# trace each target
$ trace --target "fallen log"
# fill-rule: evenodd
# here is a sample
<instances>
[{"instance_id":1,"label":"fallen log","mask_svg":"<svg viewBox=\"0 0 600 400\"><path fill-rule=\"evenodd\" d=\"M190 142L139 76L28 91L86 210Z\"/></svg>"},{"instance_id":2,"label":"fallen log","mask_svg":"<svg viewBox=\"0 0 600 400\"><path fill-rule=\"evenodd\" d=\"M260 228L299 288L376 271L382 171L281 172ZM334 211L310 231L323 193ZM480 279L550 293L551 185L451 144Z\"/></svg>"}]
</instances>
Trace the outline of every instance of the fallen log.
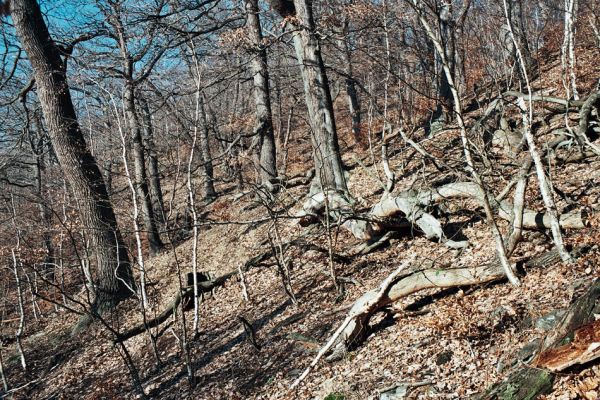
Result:
<instances>
[{"instance_id":1,"label":"fallen log","mask_svg":"<svg viewBox=\"0 0 600 400\"><path fill-rule=\"evenodd\" d=\"M572 342L559 347L547 350L540 354L536 362L536 367L541 368L545 368L553 372L559 372L577 364L584 364L600 357L600 320L597 320L581 327L574 332L574 338Z\"/></svg>"},{"instance_id":2,"label":"fallen log","mask_svg":"<svg viewBox=\"0 0 600 400\"><path fill-rule=\"evenodd\" d=\"M451 183L429 191L423 192L417 195L419 203L423 206L427 206L445 200L453 198L471 198L481 202L483 198L483 193L477 184L470 182L459 182L455 183ZM589 213L585 210L574 211L559 215L559 221L560 227L564 229L581 229L589 227ZM545 213L541 213L525 208L523 218L523 228L532 229L550 229L550 223L549 218ZM511 202L507 201L503 201L497 202L492 200L492 207L496 209L500 218L510 221L512 220L513 206Z\"/></svg>"},{"instance_id":3,"label":"fallen log","mask_svg":"<svg viewBox=\"0 0 600 400\"><path fill-rule=\"evenodd\" d=\"M584 102L583 100L572 100L564 99L556 97L543 95L532 95L531 98L532 101L537 101L558 104L567 107L579 108L583 106ZM514 97L526 99L529 98L528 94L515 91L508 91L503 93L503 97Z\"/></svg>"},{"instance_id":4,"label":"fallen log","mask_svg":"<svg viewBox=\"0 0 600 400\"><path fill-rule=\"evenodd\" d=\"M334 220L341 219L343 227L347 229L357 238L364 240L371 240L379 238L385 234L389 227L386 221L400 216L424 233L428 239L436 240L452 248L461 248L467 245L467 241L453 241L446 238L441 222L427 211L442 201L460 198L470 198L483 203L483 192L479 186L472 182L457 182L444 185L434 189L418 192L412 190L403 192L396 196L386 196L375 205L371 209L364 217L358 217L353 213L350 201L345 197L336 192L330 191L326 196L323 192L317 193L310 197L304 206L304 216L315 216L323 213L325 208L325 201L329 201L329 209ZM589 213L584 209L561 214L559 218L560 227L564 229L581 229L589 227ZM550 229L550 219L547 214L524 208L523 215L523 229ZM497 201L490 199L492 208L496 211L499 217L511 222L513 218L513 204L507 200Z\"/></svg>"},{"instance_id":5,"label":"fallen log","mask_svg":"<svg viewBox=\"0 0 600 400\"><path fill-rule=\"evenodd\" d=\"M193 286L182 288L175 294L170 302L158 316L144 323L138 325L122 333L119 333L115 341L116 343L125 341L142 333L152 328L159 326L168 320L170 316L175 314L178 307L193 299L194 291ZM198 294L209 293L214 289L223 286L225 282L234 277L239 276L240 272L244 273L273 257L273 250L269 249L247 260L243 265L213 279L201 282L197 282ZM306 241L301 237L282 244L283 252L292 247L297 247L303 250L311 250L323 253L328 255L328 250ZM333 252L332 256L336 262L345 263L350 262L350 258Z\"/></svg>"},{"instance_id":6,"label":"fallen log","mask_svg":"<svg viewBox=\"0 0 600 400\"><path fill-rule=\"evenodd\" d=\"M174 297L167 307L156 317L151 320L136 326L124 332L117 335L114 341L116 343L123 342L140 334L141 334L150 329L158 326L167 321L171 315L175 314L177 309L183 301L184 305L188 301L192 301L194 294L194 286L181 289ZM208 293L212 290L224 284L231 277L238 274L238 271L232 271L210 281L200 282L197 284L199 294Z\"/></svg>"},{"instance_id":7,"label":"fallen log","mask_svg":"<svg viewBox=\"0 0 600 400\"><path fill-rule=\"evenodd\" d=\"M371 310L377 307L381 298L385 297L388 290L391 284L410 264L414 258L414 255L411 259L404 262L382 282L379 288L371 291L371 296L367 297L363 296L356 302L354 307L349 311L348 315L344 321L321 349L311 363L293 383L289 389L295 388L310 372L319 361L330 349L344 333L348 325L352 323L357 314L366 310Z\"/></svg>"},{"instance_id":8,"label":"fallen log","mask_svg":"<svg viewBox=\"0 0 600 400\"><path fill-rule=\"evenodd\" d=\"M357 299L348 314L348 320L339 334L332 355L327 359L334 360L349 350L354 349L363 342L367 335L369 322L373 315L388 305L397 301L402 298L425 289L436 288L446 288L477 285L507 279L499 261L495 260L487 264L475 267L455 268L444 268L440 265L433 262L422 263L396 275L393 280L387 279L388 287L371 290ZM561 261L559 252L555 249L524 263L525 267L545 267ZM587 246L573 249L573 257L578 257L588 250Z\"/></svg>"},{"instance_id":9,"label":"fallen log","mask_svg":"<svg viewBox=\"0 0 600 400\"><path fill-rule=\"evenodd\" d=\"M429 288L446 288L479 284L506 279L505 275L500 262L496 260L486 265L473 268L459 268L445 269L435 268L433 261L427 267L423 267L423 262L418 266L409 267L413 257L391 273L377 288L370 291L358 298L350 309L345 319L328 340L311 363L293 383L291 389L295 388L308 374L316 365L322 357L333 349L327 360L332 361L337 360L343 354L361 344L368 332L368 324L371 317L388 305L410 294ZM524 265L536 267L551 265L561 261L560 253L555 249L529 261ZM539 375L531 371L523 381L537 390L544 390L549 385L544 378L547 374L546 370L542 370ZM572 256L576 258L588 251L590 247L580 247L572 250ZM518 399L533 399L536 397L518 397ZM600 297L600 279L598 279L598 293ZM502 399L514 399L511 397L502 397Z\"/></svg>"}]
</instances>

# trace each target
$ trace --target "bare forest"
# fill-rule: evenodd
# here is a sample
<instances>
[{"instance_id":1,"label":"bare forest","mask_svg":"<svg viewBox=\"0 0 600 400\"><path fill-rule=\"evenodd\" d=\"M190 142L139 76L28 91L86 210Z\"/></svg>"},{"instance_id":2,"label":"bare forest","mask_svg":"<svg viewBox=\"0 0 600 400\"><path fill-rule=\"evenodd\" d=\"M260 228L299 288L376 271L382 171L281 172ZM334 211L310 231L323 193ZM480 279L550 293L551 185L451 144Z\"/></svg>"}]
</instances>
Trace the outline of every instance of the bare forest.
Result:
<instances>
[{"instance_id":1,"label":"bare forest","mask_svg":"<svg viewBox=\"0 0 600 400\"><path fill-rule=\"evenodd\" d=\"M600 400L600 0L0 0L0 399L250 399L381 400L424 399L531 400Z\"/></svg>"}]
</instances>

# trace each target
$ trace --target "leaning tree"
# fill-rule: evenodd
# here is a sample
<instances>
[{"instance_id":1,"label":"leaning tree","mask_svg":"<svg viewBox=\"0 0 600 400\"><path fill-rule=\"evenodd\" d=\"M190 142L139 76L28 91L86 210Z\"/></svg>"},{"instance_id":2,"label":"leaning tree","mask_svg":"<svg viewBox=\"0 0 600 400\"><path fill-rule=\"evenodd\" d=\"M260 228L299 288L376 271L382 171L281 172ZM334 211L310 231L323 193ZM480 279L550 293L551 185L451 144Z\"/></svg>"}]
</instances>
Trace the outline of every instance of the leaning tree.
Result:
<instances>
[{"instance_id":1,"label":"leaning tree","mask_svg":"<svg viewBox=\"0 0 600 400\"><path fill-rule=\"evenodd\" d=\"M134 284L129 256L118 226L114 211L100 170L82 134L68 86L65 63L57 46L50 35L39 6L35 0L12 0L10 4L10 12L17 35L32 65L37 93L53 147L66 178L78 203L80 216L95 253L97 268L93 288L92 315L98 315L113 308L118 303L132 294ZM85 328L91 320L87 317L78 328Z\"/></svg>"}]
</instances>

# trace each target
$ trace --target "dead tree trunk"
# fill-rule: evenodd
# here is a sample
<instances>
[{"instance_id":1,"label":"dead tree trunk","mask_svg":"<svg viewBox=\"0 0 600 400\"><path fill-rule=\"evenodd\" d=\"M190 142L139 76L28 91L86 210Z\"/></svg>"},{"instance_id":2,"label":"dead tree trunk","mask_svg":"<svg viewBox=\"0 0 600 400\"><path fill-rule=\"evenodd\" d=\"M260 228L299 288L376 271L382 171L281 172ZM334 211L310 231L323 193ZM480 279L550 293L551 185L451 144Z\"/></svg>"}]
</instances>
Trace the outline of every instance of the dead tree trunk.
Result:
<instances>
[{"instance_id":1,"label":"dead tree trunk","mask_svg":"<svg viewBox=\"0 0 600 400\"><path fill-rule=\"evenodd\" d=\"M291 24L293 28L293 41L297 60L300 66L312 135L313 154L315 163L316 175L320 183L322 190L333 189L344 193L348 192L338 141L332 101L329 84L322 57L320 44L313 15L312 2L308 0L294 0L293 4L288 0L272 0L272 4L282 17L295 22ZM287 18L294 14L296 18Z\"/></svg>"},{"instance_id":2,"label":"dead tree trunk","mask_svg":"<svg viewBox=\"0 0 600 400\"><path fill-rule=\"evenodd\" d=\"M134 284L128 253L119 230L113 208L108 196L101 172L86 143L80 128L70 94L65 71L65 66L58 49L50 36L38 4L35 0L13 0L10 4L10 10L17 35L28 56L34 71L38 95L51 140L59 162L78 202L81 219L95 250L97 263L95 295L91 310L93 314L104 312L114 307L117 303L131 295ZM85 327L89 322L82 324L80 328Z\"/></svg>"},{"instance_id":3,"label":"dead tree trunk","mask_svg":"<svg viewBox=\"0 0 600 400\"><path fill-rule=\"evenodd\" d=\"M369 320L386 306L414 293L431 288L445 288L475 285L497 281L505 278L504 269L499 261L495 260L489 263L477 266L460 268L446 268L434 262L426 262L401 271L397 270L390 279L386 279L379 288L368 291L356 300L348 313L348 318L343 328L339 330L335 343L334 354L329 359L335 359L343 352L357 347L363 342L369 329ZM561 261L559 252L555 249L535 258L523 265L527 267L546 267ZM581 247L574 250L574 255L581 255L590 249L586 247Z\"/></svg>"},{"instance_id":4,"label":"dead tree trunk","mask_svg":"<svg viewBox=\"0 0 600 400\"><path fill-rule=\"evenodd\" d=\"M576 347L585 345L585 339L592 339L590 350L598 357L598 324L592 322L598 309L598 302L600 298L600 279L595 279L587 291L570 306L562 320L546 337L538 350L539 355L534 360L533 365L521 365L502 381L494 385L479 396L473 398L477 400L494 400L505 399L516 400L535 399L551 390L555 375L552 371L556 372L561 371L571 365L572 361L577 361L578 352ZM574 332L574 339L570 338ZM566 342L570 344L562 346Z\"/></svg>"},{"instance_id":5,"label":"dead tree trunk","mask_svg":"<svg viewBox=\"0 0 600 400\"><path fill-rule=\"evenodd\" d=\"M259 15L258 0L246 0L247 25L248 31L253 47L251 67L254 82L253 86L256 111L256 121L254 134L259 136L259 150L258 161L259 175L261 184L270 187L270 179L277 177L276 160L276 151L270 97L269 76L266 50L263 43L263 38Z\"/></svg>"}]
</instances>

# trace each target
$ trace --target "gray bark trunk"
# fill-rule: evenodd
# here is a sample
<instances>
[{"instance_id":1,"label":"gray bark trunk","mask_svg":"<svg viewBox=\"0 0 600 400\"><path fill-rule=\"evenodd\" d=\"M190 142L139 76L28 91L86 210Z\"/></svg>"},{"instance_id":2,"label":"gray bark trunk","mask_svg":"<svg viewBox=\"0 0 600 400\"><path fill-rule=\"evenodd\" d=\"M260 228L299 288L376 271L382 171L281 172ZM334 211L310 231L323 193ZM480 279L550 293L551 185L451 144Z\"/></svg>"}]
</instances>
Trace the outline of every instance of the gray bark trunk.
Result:
<instances>
[{"instance_id":1,"label":"gray bark trunk","mask_svg":"<svg viewBox=\"0 0 600 400\"><path fill-rule=\"evenodd\" d=\"M214 186L214 180L213 163L210 146L208 121L206 112L204 99L201 94L199 101L199 120L200 124L199 137L200 153L202 160L205 177L204 185L205 193L205 198L210 201L215 199L217 196Z\"/></svg>"},{"instance_id":2,"label":"gray bark trunk","mask_svg":"<svg viewBox=\"0 0 600 400\"><path fill-rule=\"evenodd\" d=\"M332 101L318 37L312 11L312 2L308 0L294 0L294 4L298 25L294 25L293 41L297 59L300 66L312 134L312 142L315 162L316 174L323 190L332 189L344 192L348 191L341 158L338 141ZM287 15L280 13L283 18Z\"/></svg>"},{"instance_id":3,"label":"gray bark trunk","mask_svg":"<svg viewBox=\"0 0 600 400\"><path fill-rule=\"evenodd\" d=\"M46 142L42 128L41 118L38 113L35 120L37 135L30 131L30 145L36 160L36 189L39 200L39 209L41 220L43 224L43 230L42 237L46 251L46 255L44 258L45 269L53 272L56 261L55 256L55 250L50 230L52 226L52 213L48 206L44 203L46 192L44 189L43 178L46 168L46 161L44 153Z\"/></svg>"},{"instance_id":4,"label":"gray bark trunk","mask_svg":"<svg viewBox=\"0 0 600 400\"><path fill-rule=\"evenodd\" d=\"M163 194L161 185L159 164L154 139L154 133L151 115L147 102L144 98L140 98L143 119L144 131L144 145L148 158L148 163L149 181L152 204L155 215L157 219L160 223L165 223L164 204Z\"/></svg>"},{"instance_id":5,"label":"gray bark trunk","mask_svg":"<svg viewBox=\"0 0 600 400\"><path fill-rule=\"evenodd\" d=\"M351 52L347 39L341 39L339 42L339 46L342 52L342 59L344 71L346 75L345 80L347 98L351 120L351 130L353 139L356 144L362 144L361 131L361 123L360 104L356 88L356 83L354 76L351 59ZM348 20L344 21L343 37L348 38Z\"/></svg>"},{"instance_id":6,"label":"gray bark trunk","mask_svg":"<svg viewBox=\"0 0 600 400\"><path fill-rule=\"evenodd\" d=\"M70 94L65 72L65 67L58 50L50 36L38 4L35 0L13 0L10 4L10 10L17 35L33 67L38 95L51 140L58 160L78 202L82 222L92 243L92 247L95 251L97 266L95 289L96 295L92 305L92 313L101 313L108 310L127 297L131 296L134 285L129 257L118 227L113 208L108 196L101 172L85 141L79 125Z\"/></svg>"},{"instance_id":7,"label":"gray bark trunk","mask_svg":"<svg viewBox=\"0 0 600 400\"><path fill-rule=\"evenodd\" d=\"M145 154L142 138L141 130L136 112L134 86L132 82L126 82L126 86L124 98L124 107L129 126L133 147L135 186L137 196L141 204L143 224L147 232L147 237L149 244L150 254L153 255L159 252L164 246L159 234L151 199L150 194L146 169Z\"/></svg>"},{"instance_id":8,"label":"gray bark trunk","mask_svg":"<svg viewBox=\"0 0 600 400\"><path fill-rule=\"evenodd\" d=\"M447 62L453 75L455 75L455 45L454 34L451 27L452 11L452 6L451 2L443 2L439 15L440 25L440 37ZM434 114L433 120L443 122L451 122L453 119L452 115L453 111L453 98L450 86L442 65L441 57L437 55L438 64L437 69L439 75L438 92L438 102L436 110Z\"/></svg>"},{"instance_id":9,"label":"gray bark trunk","mask_svg":"<svg viewBox=\"0 0 600 400\"><path fill-rule=\"evenodd\" d=\"M142 134L137 112L135 91L137 82L134 79L134 62L128 48L128 44L120 14L120 10L116 6L112 6L114 10L114 14L109 17L109 22L114 28L117 42L119 47L125 84L125 88L123 102L124 110L133 146L132 150L134 165L135 189L136 193L141 205L143 225L146 231L150 254L153 255L159 252L164 246L159 234L157 226L149 190L145 159L145 153L142 138Z\"/></svg>"},{"instance_id":10,"label":"gray bark trunk","mask_svg":"<svg viewBox=\"0 0 600 400\"><path fill-rule=\"evenodd\" d=\"M256 115L255 134L259 135L259 160L258 164L260 180L261 184L270 186L270 179L277 177L276 162L276 151L270 97L269 78L267 58L266 50L263 44L263 38L259 15L258 0L246 0L247 24L248 32L254 48L252 56L251 68L254 84L254 96L256 111Z\"/></svg>"}]
</instances>

